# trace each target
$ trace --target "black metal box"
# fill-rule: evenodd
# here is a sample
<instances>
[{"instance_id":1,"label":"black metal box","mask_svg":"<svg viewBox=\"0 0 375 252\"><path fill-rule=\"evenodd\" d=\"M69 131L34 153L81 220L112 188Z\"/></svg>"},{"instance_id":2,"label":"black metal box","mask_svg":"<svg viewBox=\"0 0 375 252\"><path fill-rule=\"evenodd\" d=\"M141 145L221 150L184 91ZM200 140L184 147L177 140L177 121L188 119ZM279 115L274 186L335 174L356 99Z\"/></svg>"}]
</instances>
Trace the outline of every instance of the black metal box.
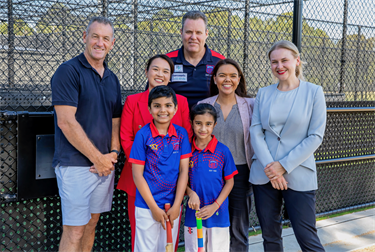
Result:
<instances>
[{"instance_id":1,"label":"black metal box","mask_svg":"<svg viewBox=\"0 0 375 252\"><path fill-rule=\"evenodd\" d=\"M54 175L54 171L52 166L52 162L54 151L54 112L18 112L17 115L17 193L17 199L20 200L52 196L57 196L58 192L57 183Z\"/></svg>"}]
</instances>

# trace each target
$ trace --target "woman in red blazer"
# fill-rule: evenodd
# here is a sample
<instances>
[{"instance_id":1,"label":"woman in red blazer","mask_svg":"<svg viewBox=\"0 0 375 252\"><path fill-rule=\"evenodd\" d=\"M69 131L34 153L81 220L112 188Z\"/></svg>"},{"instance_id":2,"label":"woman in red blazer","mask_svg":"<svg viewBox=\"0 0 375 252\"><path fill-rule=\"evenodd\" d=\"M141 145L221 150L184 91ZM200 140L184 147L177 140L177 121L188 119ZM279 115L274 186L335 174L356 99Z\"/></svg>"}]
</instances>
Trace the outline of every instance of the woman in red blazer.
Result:
<instances>
[{"instance_id":1,"label":"woman in red blazer","mask_svg":"<svg viewBox=\"0 0 375 252\"><path fill-rule=\"evenodd\" d=\"M145 73L147 77L149 86L147 91L129 96L126 99L122 112L120 134L121 144L127 158L118 183L117 188L126 192L128 196L128 213L131 227L132 245L132 251L134 251L135 223L135 207L134 205L136 193L136 187L133 180L132 169L132 165L128 161L131 149L136 133L145 125L151 122L153 118L148 109L148 101L149 91L153 89L154 87L168 84L174 71L174 65L172 60L166 55L156 55L148 60ZM178 109L171 122L175 124L183 127L187 130L190 140L193 135L189 117L189 109L187 100L184 96L176 95L177 97Z\"/></svg>"}]
</instances>

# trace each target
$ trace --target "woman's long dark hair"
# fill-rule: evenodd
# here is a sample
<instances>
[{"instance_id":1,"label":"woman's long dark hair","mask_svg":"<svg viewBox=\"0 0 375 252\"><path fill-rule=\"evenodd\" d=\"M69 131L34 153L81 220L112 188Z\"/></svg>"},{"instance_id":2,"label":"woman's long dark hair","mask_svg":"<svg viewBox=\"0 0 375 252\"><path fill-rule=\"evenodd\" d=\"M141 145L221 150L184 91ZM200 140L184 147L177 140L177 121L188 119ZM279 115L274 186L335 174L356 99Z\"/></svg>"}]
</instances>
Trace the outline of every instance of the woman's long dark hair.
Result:
<instances>
[{"instance_id":1,"label":"woman's long dark hair","mask_svg":"<svg viewBox=\"0 0 375 252\"><path fill-rule=\"evenodd\" d=\"M247 95L246 86L246 80L241 68L237 62L231 59L223 59L219 61L218 61L213 70L210 83L210 96L213 96L218 94L219 92L217 86L214 81L214 77L217 73L219 68L223 65L228 65L228 64L233 66L237 69L240 80L237 88L235 91L236 94L241 97L250 97Z\"/></svg>"}]
</instances>

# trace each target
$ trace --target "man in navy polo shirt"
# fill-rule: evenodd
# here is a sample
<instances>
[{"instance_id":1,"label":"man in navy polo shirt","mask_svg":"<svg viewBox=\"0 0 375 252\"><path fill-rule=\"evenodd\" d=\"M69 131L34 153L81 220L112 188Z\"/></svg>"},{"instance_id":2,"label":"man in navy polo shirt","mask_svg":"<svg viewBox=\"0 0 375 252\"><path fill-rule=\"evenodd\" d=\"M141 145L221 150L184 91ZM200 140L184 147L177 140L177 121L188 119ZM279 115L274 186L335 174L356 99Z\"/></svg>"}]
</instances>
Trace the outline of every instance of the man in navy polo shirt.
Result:
<instances>
[{"instance_id":1,"label":"man in navy polo shirt","mask_svg":"<svg viewBox=\"0 0 375 252\"><path fill-rule=\"evenodd\" d=\"M110 211L114 186L114 165L120 150L119 131L121 111L121 91L119 82L115 74L108 69L104 60L109 51L113 48L115 41L113 23L105 17L95 17L90 20L86 30L83 34L83 41L86 45L83 53L59 66L51 80L52 94L52 101L55 113L55 153L53 161L60 194L63 220L63 230L59 251L91 251L95 237L95 228L101 212Z\"/></svg>"},{"instance_id":2,"label":"man in navy polo shirt","mask_svg":"<svg viewBox=\"0 0 375 252\"><path fill-rule=\"evenodd\" d=\"M183 16L182 23L181 35L183 46L179 49L166 54L173 60L175 66L175 70L169 85L176 93L185 96L188 100L189 106L190 108L199 101L209 97L209 85L213 68L218 61L225 58L223 55L208 48L206 44L206 40L208 36L207 21L205 14L199 11L189 11Z\"/></svg>"}]
</instances>

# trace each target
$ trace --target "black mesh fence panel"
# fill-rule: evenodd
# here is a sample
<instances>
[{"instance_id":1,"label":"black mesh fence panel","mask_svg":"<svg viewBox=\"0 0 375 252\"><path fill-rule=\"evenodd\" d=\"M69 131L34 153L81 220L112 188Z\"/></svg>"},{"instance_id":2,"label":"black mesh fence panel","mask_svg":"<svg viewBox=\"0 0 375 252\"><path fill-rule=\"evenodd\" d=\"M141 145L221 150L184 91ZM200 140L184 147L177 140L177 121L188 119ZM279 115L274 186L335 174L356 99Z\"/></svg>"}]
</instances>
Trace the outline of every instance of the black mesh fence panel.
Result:
<instances>
[{"instance_id":1,"label":"black mesh fence panel","mask_svg":"<svg viewBox=\"0 0 375 252\"><path fill-rule=\"evenodd\" d=\"M375 159L368 159L370 160L352 161L319 165L317 166L318 172L319 189L316 195L317 199L316 208L317 213L322 213L344 208L351 207L368 203L373 203L375 200L375 185L374 181L375 177ZM337 175L341 173L341 177Z\"/></svg>"},{"instance_id":2,"label":"black mesh fence panel","mask_svg":"<svg viewBox=\"0 0 375 252\"><path fill-rule=\"evenodd\" d=\"M375 88L374 82L375 76L374 62L375 56L374 45L375 31L374 22L375 20L371 10L375 6L373 1L332 0L324 2L315 0L304 1L302 41L302 59L307 62L306 69L306 76L309 81L321 85L324 89L328 101L357 101L356 106L364 106L362 102L375 100L374 94Z\"/></svg>"},{"instance_id":3,"label":"black mesh fence panel","mask_svg":"<svg viewBox=\"0 0 375 252\"><path fill-rule=\"evenodd\" d=\"M361 156L375 154L375 129L374 125L375 121L375 113L373 112L329 112L327 118L327 125L323 143L317 150L315 153L316 160L323 160Z\"/></svg>"},{"instance_id":4,"label":"black mesh fence panel","mask_svg":"<svg viewBox=\"0 0 375 252\"><path fill-rule=\"evenodd\" d=\"M255 96L259 88L269 85L272 81L266 52L275 41L283 39L292 40L293 30L293 15L294 0L235 0L231 1L209 0L160 1L132 0L78 0L50 1L0 0L0 223L0 251L57 251L62 231L62 220L59 197L49 197L15 201L17 195L17 123L14 111L52 111L50 80L59 65L84 51L82 35L91 16L103 15L112 20L115 26L115 46L106 59L110 68L119 78L122 91L123 103L128 95L145 90L146 78L144 72L146 60L155 54L168 52L182 47L180 33L182 15L188 10L199 10L207 14L209 35L207 43L210 48L239 62L243 68L249 94ZM375 21L373 13L375 3L371 0L333 0L327 1L309 0L303 2L301 59L305 62L304 74L306 79L323 87L328 108L375 108ZM374 158L359 160L319 164L317 168L320 188L317 192L317 214L375 202L374 173ZM315 155L317 161L371 155L375 155L375 110L361 111L329 112L325 138ZM102 214L97 229L94 251L129 251L131 237L127 209L127 196L123 191L115 190L111 212ZM121 153L116 169L116 183L126 157ZM251 214L251 226L259 226L254 208ZM181 225L180 241L183 241L183 225Z\"/></svg>"}]
</instances>

